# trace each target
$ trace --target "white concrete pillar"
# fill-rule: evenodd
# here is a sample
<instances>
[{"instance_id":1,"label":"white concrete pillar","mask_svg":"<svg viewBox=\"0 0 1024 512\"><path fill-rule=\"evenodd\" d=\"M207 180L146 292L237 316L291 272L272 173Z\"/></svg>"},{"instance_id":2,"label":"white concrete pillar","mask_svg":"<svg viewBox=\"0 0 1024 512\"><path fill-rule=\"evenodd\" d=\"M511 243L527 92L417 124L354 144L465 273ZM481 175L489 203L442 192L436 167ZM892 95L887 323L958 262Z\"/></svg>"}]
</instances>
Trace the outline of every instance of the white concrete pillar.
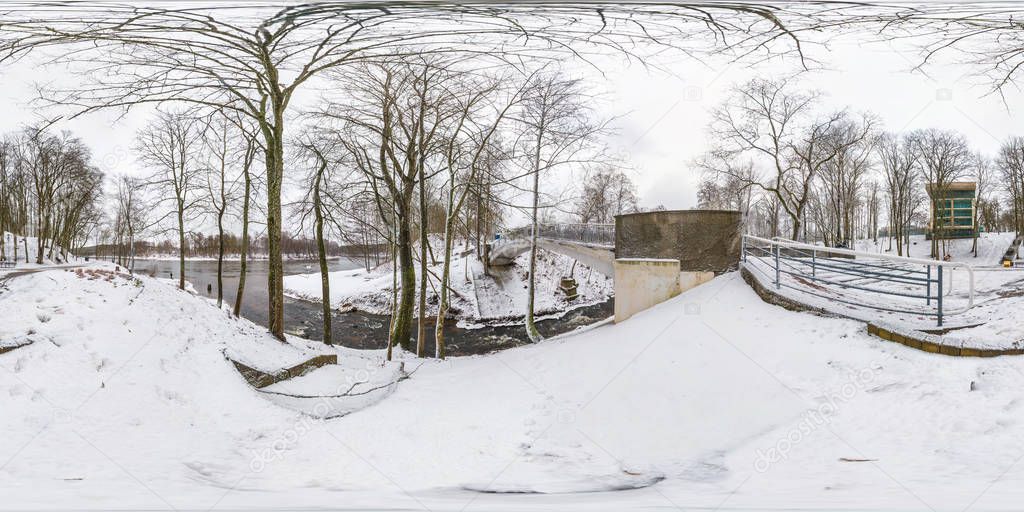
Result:
<instances>
[{"instance_id":1,"label":"white concrete pillar","mask_svg":"<svg viewBox=\"0 0 1024 512\"><path fill-rule=\"evenodd\" d=\"M622 322L637 313L669 299L681 293L681 283L680 262L676 259L621 258L614 260L615 311L615 323Z\"/></svg>"}]
</instances>

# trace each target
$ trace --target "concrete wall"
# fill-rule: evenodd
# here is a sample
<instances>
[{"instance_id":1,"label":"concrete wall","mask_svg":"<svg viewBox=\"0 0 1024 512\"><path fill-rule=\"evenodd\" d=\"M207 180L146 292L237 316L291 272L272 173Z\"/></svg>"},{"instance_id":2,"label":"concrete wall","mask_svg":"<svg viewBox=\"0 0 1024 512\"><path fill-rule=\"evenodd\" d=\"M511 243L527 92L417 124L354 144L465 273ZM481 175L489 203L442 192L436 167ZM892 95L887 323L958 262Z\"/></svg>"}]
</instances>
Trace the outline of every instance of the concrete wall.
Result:
<instances>
[{"instance_id":1,"label":"concrete wall","mask_svg":"<svg viewBox=\"0 0 1024 512\"><path fill-rule=\"evenodd\" d=\"M742 217L739 211L709 210L681 210L677 211L660 211L621 215L616 217L615 258L645 258L678 259L681 271L708 271L718 273L736 269L740 258Z\"/></svg>"},{"instance_id":2,"label":"concrete wall","mask_svg":"<svg viewBox=\"0 0 1024 512\"><path fill-rule=\"evenodd\" d=\"M679 261L671 259L627 259L614 260L615 304L615 323L622 322L637 313L678 295L680 291L680 278Z\"/></svg>"},{"instance_id":3,"label":"concrete wall","mask_svg":"<svg viewBox=\"0 0 1024 512\"><path fill-rule=\"evenodd\" d=\"M680 292L684 292L695 287L710 281L714 278L714 273L707 271L692 272L684 271L679 274Z\"/></svg>"}]
</instances>

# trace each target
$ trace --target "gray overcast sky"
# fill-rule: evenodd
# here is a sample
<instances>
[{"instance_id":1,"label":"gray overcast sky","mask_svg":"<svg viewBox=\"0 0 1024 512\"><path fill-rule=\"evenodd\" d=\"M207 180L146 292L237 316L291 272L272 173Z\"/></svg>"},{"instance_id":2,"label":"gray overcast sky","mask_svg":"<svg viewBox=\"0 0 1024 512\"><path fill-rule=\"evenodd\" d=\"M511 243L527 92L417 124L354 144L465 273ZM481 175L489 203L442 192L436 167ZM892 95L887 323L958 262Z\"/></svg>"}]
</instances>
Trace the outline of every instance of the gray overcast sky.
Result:
<instances>
[{"instance_id":1,"label":"gray overcast sky","mask_svg":"<svg viewBox=\"0 0 1024 512\"><path fill-rule=\"evenodd\" d=\"M704 131L709 119L709 111L721 102L732 85L755 76L782 76L797 70L791 63L776 62L752 68L721 62L702 63L683 59L669 66L671 73L649 72L636 64L628 66L616 59L601 64L605 76L589 71L598 89L607 93L601 108L609 115L620 116L613 125L618 130L611 145L628 159L644 206L663 205L671 209L694 207L698 175L692 168L692 161L706 149ZM1012 134L1021 134L1019 112L1022 97L1019 91L1006 91L1006 103L997 95L986 95L988 89L970 76L970 69L947 61L937 61L926 69L927 75L909 72L920 56L907 42L897 46L877 44L863 45L849 38L828 48L812 50L827 69L808 72L798 76L804 87L824 90L827 107L871 111L879 115L887 130L900 131L930 127L955 129L963 132L976 149L993 155L1001 140ZM65 124L92 147L98 163L105 172L139 173L131 149L135 131L143 124L149 111L143 109L118 120L114 113L93 114ZM2 70L4 115L0 117L0 131L11 131L41 115L29 103L34 96L33 82L53 80L75 80L65 69L42 68L31 59Z\"/></svg>"}]
</instances>

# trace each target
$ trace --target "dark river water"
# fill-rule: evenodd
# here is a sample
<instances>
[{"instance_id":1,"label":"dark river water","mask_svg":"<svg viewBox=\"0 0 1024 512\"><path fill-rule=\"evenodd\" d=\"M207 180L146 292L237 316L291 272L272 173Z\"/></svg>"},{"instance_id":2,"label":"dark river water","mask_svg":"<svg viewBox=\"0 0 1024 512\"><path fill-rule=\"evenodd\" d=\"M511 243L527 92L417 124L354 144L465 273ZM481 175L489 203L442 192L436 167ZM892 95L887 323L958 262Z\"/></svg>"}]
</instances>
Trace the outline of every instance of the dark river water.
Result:
<instances>
[{"instance_id":1,"label":"dark river water","mask_svg":"<svg viewBox=\"0 0 1024 512\"><path fill-rule=\"evenodd\" d=\"M469 329L457 327L455 321L448 321L445 328L448 355L463 355L480 354L530 343L520 322L514 325L493 325ZM356 311L343 313L335 311L332 318L332 335L334 342L350 348L377 349L387 347L389 316ZM246 285L241 315L263 326L268 326L267 261L256 260L248 263ZM285 297L285 332L320 341L323 336L321 307L319 303ZM537 321L538 330L545 336L560 334L604 319L614 314L614 299L602 303L575 309L558 318ZM186 262L186 278L197 291L208 297L216 298L216 261L196 260ZM165 278L177 278L178 264L177 260L138 260L134 271ZM233 304L236 296L240 266L237 260L224 261L224 299L226 304ZM302 261L293 260L284 262L285 275L317 272L316 261ZM330 260L329 271L361 268L361 263L345 258ZM433 354L433 322L429 321L428 332L427 354Z\"/></svg>"}]
</instances>

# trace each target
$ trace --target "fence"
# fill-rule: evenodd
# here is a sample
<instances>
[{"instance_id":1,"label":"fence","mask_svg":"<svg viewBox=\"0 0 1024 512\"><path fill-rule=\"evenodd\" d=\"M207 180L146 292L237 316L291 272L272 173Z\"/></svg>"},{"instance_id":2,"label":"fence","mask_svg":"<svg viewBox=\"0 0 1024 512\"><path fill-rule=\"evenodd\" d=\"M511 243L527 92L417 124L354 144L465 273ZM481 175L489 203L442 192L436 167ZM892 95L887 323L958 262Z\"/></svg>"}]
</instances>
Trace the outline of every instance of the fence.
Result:
<instances>
[{"instance_id":1,"label":"fence","mask_svg":"<svg viewBox=\"0 0 1024 512\"><path fill-rule=\"evenodd\" d=\"M973 269L965 263L910 258L891 255L823 247L780 239L767 239L746 235L742 239L741 253L744 267L767 277L777 289L788 288L834 302L876 310L936 317L938 325L942 327L944 316L962 313L973 307L975 291ZM969 290L966 304L954 310L949 309L947 302L952 292L952 271L956 268L966 269L969 279Z\"/></svg>"},{"instance_id":2,"label":"fence","mask_svg":"<svg viewBox=\"0 0 1024 512\"><path fill-rule=\"evenodd\" d=\"M539 224L538 229L538 237L552 239L572 241L605 246L615 246L615 224L579 223L559 224ZM529 238L531 234L531 225L510 230L508 234L509 238Z\"/></svg>"}]
</instances>

